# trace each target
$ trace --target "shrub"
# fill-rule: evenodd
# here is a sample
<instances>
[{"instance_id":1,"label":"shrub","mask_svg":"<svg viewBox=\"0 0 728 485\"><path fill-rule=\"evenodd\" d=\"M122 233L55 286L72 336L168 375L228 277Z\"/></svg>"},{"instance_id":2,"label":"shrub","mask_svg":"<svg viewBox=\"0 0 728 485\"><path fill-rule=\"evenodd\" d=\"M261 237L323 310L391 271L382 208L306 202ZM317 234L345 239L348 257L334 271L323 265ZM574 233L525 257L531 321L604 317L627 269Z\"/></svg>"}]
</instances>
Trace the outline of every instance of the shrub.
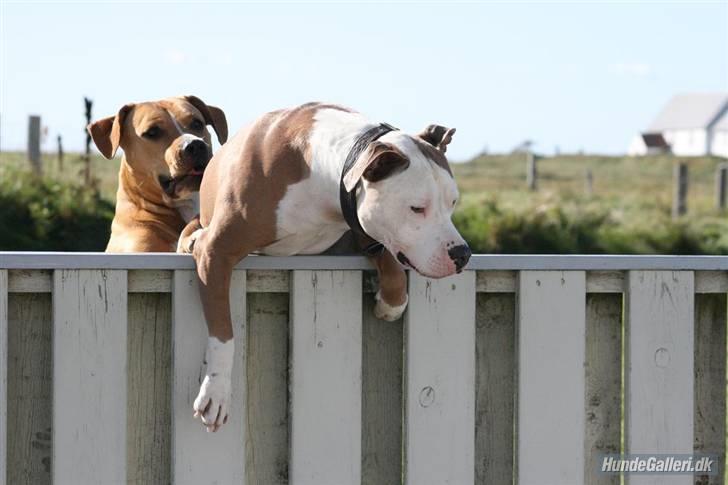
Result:
<instances>
[{"instance_id":1,"label":"shrub","mask_svg":"<svg viewBox=\"0 0 728 485\"><path fill-rule=\"evenodd\" d=\"M107 243L114 209L113 204L101 198L96 190L71 183L36 177L26 171L0 166L0 225L3 229L0 233L0 250L87 251L102 251Z\"/></svg>"}]
</instances>

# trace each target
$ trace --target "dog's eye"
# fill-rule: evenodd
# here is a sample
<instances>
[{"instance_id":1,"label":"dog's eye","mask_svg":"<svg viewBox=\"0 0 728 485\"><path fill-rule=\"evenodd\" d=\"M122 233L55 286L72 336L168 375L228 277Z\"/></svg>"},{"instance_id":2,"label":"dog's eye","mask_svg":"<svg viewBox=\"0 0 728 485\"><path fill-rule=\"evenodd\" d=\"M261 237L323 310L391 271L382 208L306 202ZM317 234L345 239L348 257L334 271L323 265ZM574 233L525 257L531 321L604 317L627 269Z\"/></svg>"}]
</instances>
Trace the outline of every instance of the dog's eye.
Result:
<instances>
[{"instance_id":1,"label":"dog's eye","mask_svg":"<svg viewBox=\"0 0 728 485\"><path fill-rule=\"evenodd\" d=\"M148 139L155 139L160 137L162 133L162 131L156 126L152 126L143 133L142 136Z\"/></svg>"},{"instance_id":2,"label":"dog's eye","mask_svg":"<svg viewBox=\"0 0 728 485\"><path fill-rule=\"evenodd\" d=\"M457 202L457 199L454 199L452 203L453 208L456 204Z\"/></svg>"},{"instance_id":3,"label":"dog's eye","mask_svg":"<svg viewBox=\"0 0 728 485\"><path fill-rule=\"evenodd\" d=\"M198 119L194 119L190 125L190 129L196 131L202 130L204 126L204 123Z\"/></svg>"},{"instance_id":4,"label":"dog's eye","mask_svg":"<svg viewBox=\"0 0 728 485\"><path fill-rule=\"evenodd\" d=\"M412 212L416 213L417 214L424 214L426 208L422 207L411 206L410 208Z\"/></svg>"}]
</instances>

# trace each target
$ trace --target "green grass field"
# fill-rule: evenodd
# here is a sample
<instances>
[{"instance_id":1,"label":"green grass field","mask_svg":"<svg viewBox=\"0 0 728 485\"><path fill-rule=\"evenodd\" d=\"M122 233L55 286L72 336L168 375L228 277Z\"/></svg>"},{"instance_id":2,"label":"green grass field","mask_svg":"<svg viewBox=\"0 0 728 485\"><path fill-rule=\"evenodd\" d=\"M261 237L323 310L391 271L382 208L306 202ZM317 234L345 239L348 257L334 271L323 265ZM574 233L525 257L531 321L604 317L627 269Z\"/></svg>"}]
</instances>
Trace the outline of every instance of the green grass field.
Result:
<instances>
[{"instance_id":1,"label":"green grass field","mask_svg":"<svg viewBox=\"0 0 728 485\"><path fill-rule=\"evenodd\" d=\"M534 192L526 190L526 163L524 154L482 156L468 162L452 164L462 196L455 217L456 223L476 252L511 253L639 253L728 254L728 214L717 210L714 205L715 193L714 180L716 168L722 160L714 157L679 158L689 165L688 214L675 222L670 217L673 186L673 166L679 160L670 156L640 157L616 157L580 155L543 158L538 160L539 188ZM43 160L44 181L50 194L62 187L82 185L83 179L83 163L79 153L66 154L63 170L59 169L56 155L45 154ZM116 194L119 159L109 160L95 154L92 158L92 176L97 180L98 200L113 204ZM29 165L22 152L2 152L0 156L0 188L14 187L14 194L20 194L16 186L22 181L32 184L32 178L18 176L29 171ZM585 177L587 169L593 175L593 192L587 195ZM46 202L32 202L41 206Z\"/></svg>"}]
</instances>

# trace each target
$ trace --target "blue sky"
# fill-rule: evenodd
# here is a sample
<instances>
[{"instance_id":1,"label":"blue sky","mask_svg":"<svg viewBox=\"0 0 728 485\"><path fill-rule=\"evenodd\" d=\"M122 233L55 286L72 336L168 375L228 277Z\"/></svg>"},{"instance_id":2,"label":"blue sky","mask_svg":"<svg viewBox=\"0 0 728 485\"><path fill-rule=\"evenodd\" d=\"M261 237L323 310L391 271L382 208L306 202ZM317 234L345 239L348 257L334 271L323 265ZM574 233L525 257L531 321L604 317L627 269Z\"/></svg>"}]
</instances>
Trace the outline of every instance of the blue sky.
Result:
<instances>
[{"instance_id":1,"label":"blue sky","mask_svg":"<svg viewBox=\"0 0 728 485\"><path fill-rule=\"evenodd\" d=\"M673 93L699 91L728 91L728 2L666 2L536 3L434 2L394 3L257 3L23 2L0 1L0 145L3 150L24 148L28 114L41 114L50 134L44 148L52 151L56 134L61 133L68 151L83 147L83 95L93 98L95 118L114 114L123 103L191 93L225 109L232 132L262 112L311 100L326 100L348 105L370 116L414 132L434 122L459 129L448 153L452 159L465 159L485 149L505 152L525 139L535 140L537 150L548 153L554 150L617 153L625 151L632 135L647 125Z\"/></svg>"}]
</instances>

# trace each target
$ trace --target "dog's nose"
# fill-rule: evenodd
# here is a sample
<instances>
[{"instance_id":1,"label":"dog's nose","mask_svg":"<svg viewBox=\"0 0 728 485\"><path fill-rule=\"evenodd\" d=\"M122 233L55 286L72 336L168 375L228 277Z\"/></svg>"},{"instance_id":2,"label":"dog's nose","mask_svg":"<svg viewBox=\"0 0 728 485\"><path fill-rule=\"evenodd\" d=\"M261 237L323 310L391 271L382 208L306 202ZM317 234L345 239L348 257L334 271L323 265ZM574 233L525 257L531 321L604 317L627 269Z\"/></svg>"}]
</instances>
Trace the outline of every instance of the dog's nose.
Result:
<instances>
[{"instance_id":1,"label":"dog's nose","mask_svg":"<svg viewBox=\"0 0 728 485\"><path fill-rule=\"evenodd\" d=\"M208 159L207 155L209 151L205 142L201 140L194 140L189 142L184 149L184 153L194 162L195 168L204 168Z\"/></svg>"},{"instance_id":2,"label":"dog's nose","mask_svg":"<svg viewBox=\"0 0 728 485\"><path fill-rule=\"evenodd\" d=\"M453 247L448 250L448 254L455 264L457 273L458 271L459 273L469 260L472 253L468 245L464 244Z\"/></svg>"}]
</instances>

